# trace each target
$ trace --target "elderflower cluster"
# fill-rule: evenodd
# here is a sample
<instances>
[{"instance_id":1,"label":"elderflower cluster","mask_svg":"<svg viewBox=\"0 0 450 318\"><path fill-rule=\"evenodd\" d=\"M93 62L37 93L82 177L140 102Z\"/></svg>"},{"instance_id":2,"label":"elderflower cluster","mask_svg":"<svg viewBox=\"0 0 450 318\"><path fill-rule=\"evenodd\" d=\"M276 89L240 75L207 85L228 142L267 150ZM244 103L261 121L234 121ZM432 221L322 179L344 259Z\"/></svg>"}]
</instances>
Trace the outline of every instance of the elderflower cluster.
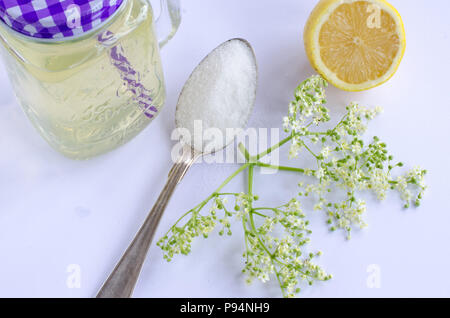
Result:
<instances>
[{"instance_id":1,"label":"elderflower cluster","mask_svg":"<svg viewBox=\"0 0 450 318\"><path fill-rule=\"evenodd\" d=\"M247 220L251 207L251 202L257 200L257 196L253 196L243 193L235 193L229 194L235 197L235 204L234 211L230 210L226 207L228 200L220 194L215 193L203 204L196 208L189 211L179 221L190 214L190 219L182 226L178 226L178 221L169 231L169 232L160 239L156 244L164 251L164 257L168 262L177 254L187 255L191 250L191 244L194 238L201 236L205 238L217 227L219 227L218 234L221 235L227 234L228 236L232 235L231 226L231 218L234 214L238 220ZM209 215L199 214L203 208L210 200Z\"/></svg>"},{"instance_id":2,"label":"elderflower cluster","mask_svg":"<svg viewBox=\"0 0 450 318\"><path fill-rule=\"evenodd\" d=\"M424 170L419 167L415 167L404 175L397 177L393 187L394 188L399 191L402 199L405 203L404 207L407 208L409 207L411 202L414 202L414 206L419 206L423 195L427 187L424 178L426 174L426 170ZM414 196L409 186L407 185L415 185L418 190L418 194L415 199Z\"/></svg>"},{"instance_id":3,"label":"elderflower cluster","mask_svg":"<svg viewBox=\"0 0 450 318\"><path fill-rule=\"evenodd\" d=\"M206 239L219 223L223 227L219 232L220 236L227 231L227 235L231 235L229 216L233 216L231 212L227 211L225 206L227 202L227 198L222 198L216 194L212 199L212 204L209 211L209 215L201 215L200 211L202 207L190 210L188 213L192 217L182 226L178 226L177 222L169 231L169 232L160 239L156 244L164 251L164 258L169 261L177 254L187 255L191 250L191 244L193 239L201 235ZM220 218L217 216L218 212L222 212L224 215Z\"/></svg>"},{"instance_id":4,"label":"elderflower cluster","mask_svg":"<svg viewBox=\"0 0 450 318\"><path fill-rule=\"evenodd\" d=\"M182 227L174 226L171 228L170 232L161 238L156 244L164 251L164 259L169 261L177 254L187 255L191 250L191 244L194 238L200 235L207 237L210 232L215 228L216 222L212 215L205 216L197 215L192 218Z\"/></svg>"},{"instance_id":5,"label":"elderflower cluster","mask_svg":"<svg viewBox=\"0 0 450 318\"><path fill-rule=\"evenodd\" d=\"M298 156L300 147L304 147L317 160L317 169L313 170L305 169L304 174L315 176L318 180L317 184L301 185L302 191L298 194L306 196L312 193L318 199L313 209L326 211L331 230L344 229L349 239L352 227L362 228L366 226L363 216L366 210L366 203L362 200L356 198L357 191L371 190L379 200L383 200L389 190L397 190L405 203L405 207L409 207L411 202L418 206L426 188L424 178L426 171L416 168L402 176L392 177L393 168L404 166L401 162L393 163L393 156L388 153L387 146L376 137L367 146L361 137L367 129L367 123L383 111L379 106L371 110L353 102L346 107L347 112L334 129L330 129L323 132L313 132L309 130L310 125L328 121L329 117L319 115L328 113L325 104L324 84L314 76L312 80L303 82L296 90L295 101L289 105L289 115L285 120L285 129L293 135L291 148L290 157ZM345 198L341 201L327 199L329 191L335 193L334 188L341 189ZM321 117L318 122L313 119ZM310 92L320 92L314 95ZM310 150L320 148L316 151Z\"/></svg>"},{"instance_id":6,"label":"elderflower cluster","mask_svg":"<svg viewBox=\"0 0 450 318\"><path fill-rule=\"evenodd\" d=\"M366 202L357 196L360 191L372 192L377 199L383 200L390 189L398 192L406 207L410 207L411 203L418 206L426 188L424 179L426 171L417 167L401 175L393 176L394 168L403 167L403 162L394 162L394 157L389 154L386 144L377 137L366 143L362 137L367 128L368 122L381 112L381 108L367 109L356 103L351 103L346 107L347 112L334 128L318 132L317 126L330 120L329 111L326 107L325 90L327 82L319 76L313 76L298 86L295 92L295 101L290 103L288 116L283 119L285 131L291 135L285 139L292 142L289 151L289 157L297 157L302 149L304 154L312 156L316 164L314 168L280 167L276 168L302 173L310 182L299 182L299 197L304 198L308 197L314 200L313 210L325 212L330 230L343 229L350 239L352 229L365 227L364 215L366 211ZM219 235L231 235L231 224L233 215L242 225L245 241L245 250L243 254L245 261L243 272L247 274L247 282L251 282L255 279L266 282L275 277L285 297L291 297L300 291L300 285L304 283L311 284L315 281L326 281L332 277L312 261L322 253L307 253L310 240L309 222L298 198L291 199L287 204L277 207L256 207L257 196L252 193L253 169L261 163L248 161L245 165L249 169L248 178L248 193L217 193L244 168L236 172L222 183L219 188L198 205L183 215L157 243L163 251L165 260L169 261L177 254L186 254L190 252L193 239L199 236L207 237L217 226ZM234 209L227 208L227 198L234 198ZM210 205L205 215L201 215L208 203ZM259 155L264 156L269 149Z\"/></svg>"},{"instance_id":7,"label":"elderflower cluster","mask_svg":"<svg viewBox=\"0 0 450 318\"><path fill-rule=\"evenodd\" d=\"M305 136L308 132L308 128L311 123L317 125L321 122L329 121L330 117L327 108L323 106L326 102L325 97L325 88L328 84L321 76L317 75L307 79L298 86L295 92L295 101L292 101L289 105L289 115L283 118L283 127L286 132L291 132L293 136L292 142L289 153L289 157L296 157L303 146L303 142L300 136Z\"/></svg>"},{"instance_id":8,"label":"elderflower cluster","mask_svg":"<svg viewBox=\"0 0 450 318\"><path fill-rule=\"evenodd\" d=\"M379 114L383 111L381 107L375 107L374 109L370 109L360 106L357 102L352 102L346 107L347 113L346 117L342 124L338 129L338 135L343 135L347 134L352 135L360 135L366 132L367 126L367 122L375 118Z\"/></svg>"},{"instance_id":9,"label":"elderflower cluster","mask_svg":"<svg viewBox=\"0 0 450 318\"><path fill-rule=\"evenodd\" d=\"M303 247L311 241L308 236L311 232L308 228L309 222L304 218L306 217L299 203L296 199L292 199L289 203L278 208L267 209L273 213L271 217L266 216L261 226L256 228L258 236L247 235L246 240L248 244L247 250L244 254L246 261L245 267L243 271L247 274L247 282L251 282L255 277L263 282L267 282L273 273L279 282L285 296L291 297L300 291L299 287L300 282L306 282L311 285L315 280L323 281L332 278L322 268L312 262L313 257L320 256L321 252L306 254ZM276 227L282 233L281 237L275 235Z\"/></svg>"},{"instance_id":10,"label":"elderflower cluster","mask_svg":"<svg viewBox=\"0 0 450 318\"><path fill-rule=\"evenodd\" d=\"M236 210L236 218L239 220L246 220L251 207L251 203L255 198L244 193L239 193L236 197L235 212Z\"/></svg>"}]
</instances>

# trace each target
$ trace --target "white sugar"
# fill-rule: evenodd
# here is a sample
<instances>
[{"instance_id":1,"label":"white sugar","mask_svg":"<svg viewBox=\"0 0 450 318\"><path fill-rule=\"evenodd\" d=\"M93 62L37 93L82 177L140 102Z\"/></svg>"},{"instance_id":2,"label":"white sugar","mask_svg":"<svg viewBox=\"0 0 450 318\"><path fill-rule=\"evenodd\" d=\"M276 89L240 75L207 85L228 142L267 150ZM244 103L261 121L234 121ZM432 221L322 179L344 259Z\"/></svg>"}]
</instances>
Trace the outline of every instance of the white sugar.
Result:
<instances>
[{"instance_id":1,"label":"white sugar","mask_svg":"<svg viewBox=\"0 0 450 318\"><path fill-rule=\"evenodd\" d=\"M184 87L178 102L176 114L176 121L177 127L187 128L191 136L191 144L198 150L214 148L218 150L233 140L234 136L226 136L226 128L245 128L255 101L257 74L256 61L252 50L248 43L238 39L233 39L222 44L208 55L193 72ZM218 138L212 128L216 128L226 140L224 145L224 139ZM201 137L207 130L210 136ZM198 126L200 119L202 124L202 131ZM211 131L215 137L211 137ZM194 122L197 128L194 129Z\"/></svg>"}]
</instances>

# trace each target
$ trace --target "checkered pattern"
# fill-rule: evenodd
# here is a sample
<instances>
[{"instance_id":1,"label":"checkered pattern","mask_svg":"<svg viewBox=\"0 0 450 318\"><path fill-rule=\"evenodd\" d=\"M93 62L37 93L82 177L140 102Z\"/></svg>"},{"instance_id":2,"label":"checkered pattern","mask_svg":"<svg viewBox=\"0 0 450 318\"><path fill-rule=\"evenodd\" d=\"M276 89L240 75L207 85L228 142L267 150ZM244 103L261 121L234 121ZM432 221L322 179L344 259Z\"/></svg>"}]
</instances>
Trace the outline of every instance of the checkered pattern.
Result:
<instances>
[{"instance_id":1,"label":"checkered pattern","mask_svg":"<svg viewBox=\"0 0 450 318\"><path fill-rule=\"evenodd\" d=\"M47 39L61 39L81 34L94 28L110 17L120 6L126 0L0 0L0 19L10 27L16 31L31 37Z\"/></svg>"}]
</instances>

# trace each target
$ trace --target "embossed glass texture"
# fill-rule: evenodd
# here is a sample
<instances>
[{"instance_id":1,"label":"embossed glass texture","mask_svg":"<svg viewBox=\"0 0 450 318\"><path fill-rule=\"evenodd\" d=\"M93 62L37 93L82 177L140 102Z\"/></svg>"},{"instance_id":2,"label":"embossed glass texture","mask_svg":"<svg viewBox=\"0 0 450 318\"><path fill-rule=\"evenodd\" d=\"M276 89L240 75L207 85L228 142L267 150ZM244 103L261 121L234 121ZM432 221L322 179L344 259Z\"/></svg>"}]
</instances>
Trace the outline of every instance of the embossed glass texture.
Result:
<instances>
[{"instance_id":1,"label":"embossed glass texture","mask_svg":"<svg viewBox=\"0 0 450 318\"><path fill-rule=\"evenodd\" d=\"M145 0L127 0L107 22L99 28L80 37L57 42L41 40L21 35L1 24L0 33L3 45L1 50L10 79L19 102L26 114L42 136L52 147L69 157L77 159L84 159L103 153L119 146L131 139L150 123L161 109L165 100L165 90L158 41L155 35L151 5Z\"/></svg>"}]
</instances>

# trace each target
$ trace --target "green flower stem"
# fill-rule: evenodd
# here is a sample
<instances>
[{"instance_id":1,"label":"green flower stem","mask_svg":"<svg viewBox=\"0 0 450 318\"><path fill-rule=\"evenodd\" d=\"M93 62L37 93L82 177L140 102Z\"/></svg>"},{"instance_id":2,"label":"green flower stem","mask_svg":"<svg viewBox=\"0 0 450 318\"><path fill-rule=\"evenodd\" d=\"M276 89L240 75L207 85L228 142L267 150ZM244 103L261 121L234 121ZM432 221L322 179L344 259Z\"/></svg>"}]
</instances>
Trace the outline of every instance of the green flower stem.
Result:
<instances>
[{"instance_id":1,"label":"green flower stem","mask_svg":"<svg viewBox=\"0 0 450 318\"><path fill-rule=\"evenodd\" d=\"M251 161L251 157L248 151L245 147L244 144L240 143L239 142L238 148L244 156L247 162L250 162Z\"/></svg>"},{"instance_id":2,"label":"green flower stem","mask_svg":"<svg viewBox=\"0 0 450 318\"><path fill-rule=\"evenodd\" d=\"M279 211L278 210L277 208L265 207L260 207L252 209L255 211L263 210L267 210L275 212Z\"/></svg>"},{"instance_id":3,"label":"green flower stem","mask_svg":"<svg viewBox=\"0 0 450 318\"><path fill-rule=\"evenodd\" d=\"M260 213L256 211L258 209L253 209L252 213L259 216L267 218L265 217L269 217L267 215Z\"/></svg>"},{"instance_id":4,"label":"green flower stem","mask_svg":"<svg viewBox=\"0 0 450 318\"><path fill-rule=\"evenodd\" d=\"M274 256L265 245L257 231L256 228L254 220L254 214L255 214L254 210L252 206L252 199L250 202L250 207L249 215L251 230L255 237L257 238L258 242L263 249L270 256L272 264L273 264L275 268L274 260L275 262L275 258ZM253 176L254 164L253 164L249 167L248 178L248 192L249 196L252 196L253 180ZM284 291L280 281L278 277L279 273L276 273L278 281L279 281L281 289L283 290L284 295ZM276 148L274 148L270 151L272 151Z\"/></svg>"},{"instance_id":5,"label":"green flower stem","mask_svg":"<svg viewBox=\"0 0 450 318\"><path fill-rule=\"evenodd\" d=\"M257 239L262 248L263 248L270 257L272 259L272 263L273 263L274 255L270 252L261 239L260 236L257 231L256 228L254 220L254 210L252 206L251 207L252 201L251 199L250 203L250 207L249 215L251 230ZM248 195L252 197L253 185L253 176L254 164L251 164L249 168L248 175ZM271 150L271 151L275 149L275 148Z\"/></svg>"},{"instance_id":6,"label":"green flower stem","mask_svg":"<svg viewBox=\"0 0 450 318\"><path fill-rule=\"evenodd\" d=\"M248 243L248 239L247 234L248 236L248 231L247 229L245 217L242 218L242 223L244 231L245 246L246 252L245 251L246 257L246 263L248 263L249 250Z\"/></svg>"},{"instance_id":7,"label":"green flower stem","mask_svg":"<svg viewBox=\"0 0 450 318\"><path fill-rule=\"evenodd\" d=\"M274 270L274 271L279 285L282 292L283 297L286 298L287 296L285 290L285 288L284 288L282 283L280 279L280 275L276 268L276 266ZM273 260L272 263L273 265Z\"/></svg>"},{"instance_id":8,"label":"green flower stem","mask_svg":"<svg viewBox=\"0 0 450 318\"><path fill-rule=\"evenodd\" d=\"M284 166L272 165L263 163L258 161L258 162L255 163L257 166L262 167L268 168L276 170L289 171L303 173L306 171L304 169L292 167Z\"/></svg>"},{"instance_id":9,"label":"green flower stem","mask_svg":"<svg viewBox=\"0 0 450 318\"><path fill-rule=\"evenodd\" d=\"M214 192L203 201L195 207L182 215L166 233L165 235L168 235L173 228L175 228L178 223L188 215L192 213L198 213L212 198L216 197L221 194L220 191L235 177L250 166L253 164L247 163L245 164L244 164L226 179Z\"/></svg>"},{"instance_id":10,"label":"green flower stem","mask_svg":"<svg viewBox=\"0 0 450 318\"><path fill-rule=\"evenodd\" d=\"M230 181L240 173L245 170L252 165L250 164L252 163L245 163L226 179L214 192L214 194L216 194L220 192Z\"/></svg>"},{"instance_id":11,"label":"green flower stem","mask_svg":"<svg viewBox=\"0 0 450 318\"><path fill-rule=\"evenodd\" d=\"M311 149L310 151L310 149L306 144L306 143L302 141L303 146L309 151L307 152L310 152L316 159L317 161L318 157Z\"/></svg>"},{"instance_id":12,"label":"green flower stem","mask_svg":"<svg viewBox=\"0 0 450 318\"><path fill-rule=\"evenodd\" d=\"M169 229L165 234L166 237L174 227L175 228L181 220L182 220L188 215L194 212L195 209L192 209L190 210L185 213L180 217L177 220Z\"/></svg>"},{"instance_id":13,"label":"green flower stem","mask_svg":"<svg viewBox=\"0 0 450 318\"><path fill-rule=\"evenodd\" d=\"M290 136L279 143L253 157L251 156L250 155L248 151L242 143L239 143L238 147L241 152L244 156L247 162L251 164L252 166L255 165L260 167L271 168L269 169L288 171L303 173L305 172L304 169L292 167L283 166L266 164L256 160L258 160L281 146L292 138L294 136Z\"/></svg>"},{"instance_id":14,"label":"green flower stem","mask_svg":"<svg viewBox=\"0 0 450 318\"><path fill-rule=\"evenodd\" d=\"M252 196L253 178L254 164L250 164L248 172L248 193L251 197Z\"/></svg>"},{"instance_id":15,"label":"green flower stem","mask_svg":"<svg viewBox=\"0 0 450 318\"><path fill-rule=\"evenodd\" d=\"M348 114L347 114L343 116L339 122L335 127L333 130L333 131L337 131L335 130L340 127L343 122L348 118Z\"/></svg>"},{"instance_id":16,"label":"green flower stem","mask_svg":"<svg viewBox=\"0 0 450 318\"><path fill-rule=\"evenodd\" d=\"M280 141L280 142L264 151L254 157L252 157L250 158L255 160L253 161L257 161L261 158L265 156L283 145L291 140L294 136L294 134L291 135ZM251 159L250 161L252 161Z\"/></svg>"},{"instance_id":17,"label":"green flower stem","mask_svg":"<svg viewBox=\"0 0 450 318\"><path fill-rule=\"evenodd\" d=\"M257 239L259 243L261 246L270 257L272 259L272 263L275 257L274 256L268 249L263 242L257 232L256 229L256 228L254 221L253 214L252 210L249 214L250 223L252 231L254 235Z\"/></svg>"}]
</instances>

